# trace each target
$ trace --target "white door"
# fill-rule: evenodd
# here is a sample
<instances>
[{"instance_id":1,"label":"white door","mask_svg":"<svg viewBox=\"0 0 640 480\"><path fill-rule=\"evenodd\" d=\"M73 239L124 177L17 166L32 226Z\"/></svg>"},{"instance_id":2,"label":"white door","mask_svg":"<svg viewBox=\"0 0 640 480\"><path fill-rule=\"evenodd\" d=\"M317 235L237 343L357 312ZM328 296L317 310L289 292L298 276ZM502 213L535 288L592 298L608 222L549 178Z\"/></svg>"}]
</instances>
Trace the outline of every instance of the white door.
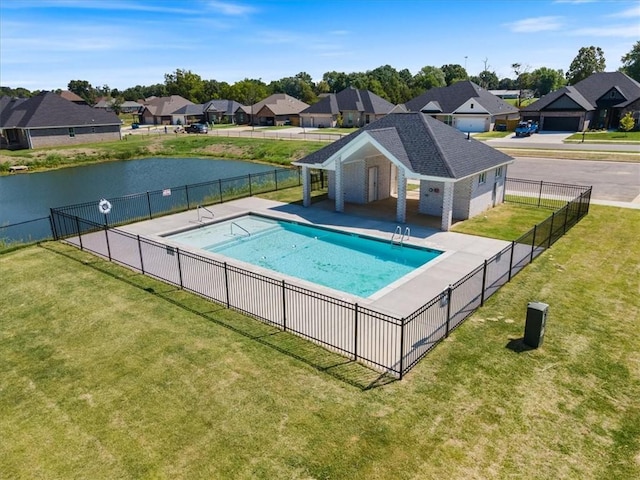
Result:
<instances>
[{"instance_id":1,"label":"white door","mask_svg":"<svg viewBox=\"0 0 640 480\"><path fill-rule=\"evenodd\" d=\"M378 200L378 167L369 167L368 170L368 202L372 202Z\"/></svg>"},{"instance_id":2,"label":"white door","mask_svg":"<svg viewBox=\"0 0 640 480\"><path fill-rule=\"evenodd\" d=\"M456 128L461 131L466 132L484 132L486 128L485 126L486 122L486 117L456 117Z\"/></svg>"}]
</instances>

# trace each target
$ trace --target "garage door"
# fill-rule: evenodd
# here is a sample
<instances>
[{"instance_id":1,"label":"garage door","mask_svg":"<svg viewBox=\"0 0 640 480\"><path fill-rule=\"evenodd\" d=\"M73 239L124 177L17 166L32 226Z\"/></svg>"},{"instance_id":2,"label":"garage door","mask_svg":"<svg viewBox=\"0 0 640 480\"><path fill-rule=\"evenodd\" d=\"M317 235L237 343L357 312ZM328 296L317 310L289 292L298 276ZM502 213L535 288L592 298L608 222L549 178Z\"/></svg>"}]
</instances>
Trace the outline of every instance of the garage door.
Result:
<instances>
[{"instance_id":1,"label":"garage door","mask_svg":"<svg viewBox=\"0 0 640 480\"><path fill-rule=\"evenodd\" d=\"M542 130L547 131L579 131L580 117L544 117L544 121L542 125Z\"/></svg>"},{"instance_id":2,"label":"garage door","mask_svg":"<svg viewBox=\"0 0 640 480\"><path fill-rule=\"evenodd\" d=\"M461 131L466 132L483 132L486 130L485 125L487 120L483 117L457 117L456 120L456 128Z\"/></svg>"}]
</instances>

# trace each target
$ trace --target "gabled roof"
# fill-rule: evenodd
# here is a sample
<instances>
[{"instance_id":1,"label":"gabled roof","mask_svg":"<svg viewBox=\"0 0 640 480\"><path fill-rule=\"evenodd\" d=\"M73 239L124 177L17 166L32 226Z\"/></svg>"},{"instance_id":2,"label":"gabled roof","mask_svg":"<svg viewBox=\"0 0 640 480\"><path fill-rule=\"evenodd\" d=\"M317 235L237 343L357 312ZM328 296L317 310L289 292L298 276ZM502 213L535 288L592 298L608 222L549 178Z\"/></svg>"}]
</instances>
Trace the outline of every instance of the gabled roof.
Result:
<instances>
[{"instance_id":1,"label":"gabled roof","mask_svg":"<svg viewBox=\"0 0 640 480\"><path fill-rule=\"evenodd\" d=\"M328 94L322 98L315 104L306 109L300 113L307 114L327 114L336 115L344 111L355 111L380 115L384 115L390 113L394 106L393 104L370 91L362 89L357 89L353 87L349 87L335 94Z\"/></svg>"},{"instance_id":2,"label":"gabled roof","mask_svg":"<svg viewBox=\"0 0 640 480\"><path fill-rule=\"evenodd\" d=\"M187 104L176 110L171 114L180 115L202 115L204 111L204 104Z\"/></svg>"},{"instance_id":3,"label":"gabled roof","mask_svg":"<svg viewBox=\"0 0 640 480\"><path fill-rule=\"evenodd\" d=\"M627 105L640 98L640 84L622 72L602 72L600 73L595 73L572 86L562 88L544 96L537 101L523 108L522 111L539 111L543 110L563 95L566 95L580 105L586 110L593 110L597 108L597 101L614 87L627 99L622 101L615 107L622 107Z\"/></svg>"},{"instance_id":4,"label":"gabled roof","mask_svg":"<svg viewBox=\"0 0 640 480\"><path fill-rule=\"evenodd\" d=\"M233 100L219 99L215 100L208 101L204 106L204 111L221 113L225 115L234 115L238 108L243 107L240 103Z\"/></svg>"},{"instance_id":5,"label":"gabled roof","mask_svg":"<svg viewBox=\"0 0 640 480\"><path fill-rule=\"evenodd\" d=\"M470 99L473 99L492 115L518 113L518 109L474 83L470 81L461 81L446 87L433 88L405 103L407 110L417 112L422 111L432 102L437 102L441 109L439 113L450 114L454 112L462 105Z\"/></svg>"},{"instance_id":6,"label":"gabled roof","mask_svg":"<svg viewBox=\"0 0 640 480\"><path fill-rule=\"evenodd\" d=\"M28 99L11 99L7 102L4 98L0 102L0 128L33 128L56 127L66 127L96 125L120 125L121 121L114 113L92 108L86 105L80 105L69 101L51 92L43 92Z\"/></svg>"},{"instance_id":7,"label":"gabled roof","mask_svg":"<svg viewBox=\"0 0 640 480\"><path fill-rule=\"evenodd\" d=\"M477 140L469 139L458 130L443 123L426 114L416 112L390 114L331 144L292 164L306 166L312 165L326 167L355 142L377 144L391 154L395 160L411 172L420 176L436 177L444 179L461 179L513 161L511 157Z\"/></svg>"},{"instance_id":8,"label":"gabled roof","mask_svg":"<svg viewBox=\"0 0 640 480\"><path fill-rule=\"evenodd\" d=\"M245 108L248 114L252 111L255 113L260 111L264 106L268 106L269 110L275 115L282 115L297 114L306 109L309 105L295 98L283 93L274 94L259 102L251 106Z\"/></svg>"},{"instance_id":9,"label":"gabled roof","mask_svg":"<svg viewBox=\"0 0 640 480\"><path fill-rule=\"evenodd\" d=\"M194 103L178 95L174 95L166 97L153 97L144 105L153 116L167 116L172 114L181 108L187 105L192 105Z\"/></svg>"},{"instance_id":10,"label":"gabled roof","mask_svg":"<svg viewBox=\"0 0 640 480\"><path fill-rule=\"evenodd\" d=\"M82 103L86 104L87 102L81 97L73 92L66 90L60 92L60 97L65 99L66 100L76 103Z\"/></svg>"}]
</instances>

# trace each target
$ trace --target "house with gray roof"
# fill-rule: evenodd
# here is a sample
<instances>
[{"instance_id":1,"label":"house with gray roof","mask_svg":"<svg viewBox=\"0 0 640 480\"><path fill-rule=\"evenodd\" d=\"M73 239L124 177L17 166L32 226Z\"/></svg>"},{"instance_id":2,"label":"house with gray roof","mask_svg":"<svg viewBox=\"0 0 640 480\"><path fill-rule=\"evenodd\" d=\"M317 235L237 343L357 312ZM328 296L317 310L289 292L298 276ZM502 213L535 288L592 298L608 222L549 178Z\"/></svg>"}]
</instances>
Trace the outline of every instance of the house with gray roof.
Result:
<instances>
[{"instance_id":1,"label":"house with gray roof","mask_svg":"<svg viewBox=\"0 0 640 480\"><path fill-rule=\"evenodd\" d=\"M446 87L433 88L405 103L407 110L414 112L420 112L428 114L437 119L464 132L483 132L493 130L496 120L517 120L520 115L518 108L506 102L502 99L470 81L461 81Z\"/></svg>"},{"instance_id":2,"label":"house with gray roof","mask_svg":"<svg viewBox=\"0 0 640 480\"><path fill-rule=\"evenodd\" d=\"M184 113L176 113L178 110L187 105L194 105L192 102L178 95L172 95L167 97L153 97L145 101L141 112L139 116L142 124L157 125L172 125L180 123L184 123Z\"/></svg>"},{"instance_id":3,"label":"house with gray roof","mask_svg":"<svg viewBox=\"0 0 640 480\"><path fill-rule=\"evenodd\" d=\"M395 106L391 103L377 95L367 90L349 87L339 92L327 94L317 102L300 113L301 127L334 127L338 126L351 127L361 127L381 118L391 112Z\"/></svg>"},{"instance_id":4,"label":"house with gray roof","mask_svg":"<svg viewBox=\"0 0 640 480\"><path fill-rule=\"evenodd\" d=\"M2 147L12 149L31 149L41 147L72 145L121 139L121 120L113 113L95 109L87 105L78 105L52 92L43 92L29 99L21 98L0 97L0 131L2 135Z\"/></svg>"},{"instance_id":5,"label":"house with gray roof","mask_svg":"<svg viewBox=\"0 0 640 480\"><path fill-rule=\"evenodd\" d=\"M613 129L618 127L620 119L628 112L632 113L637 125L640 118L640 84L622 72L603 72L595 73L572 86L563 87L544 96L537 101L525 107L521 111L524 120L538 121L541 130L554 131L582 131L590 129Z\"/></svg>"},{"instance_id":6,"label":"house with gray roof","mask_svg":"<svg viewBox=\"0 0 640 480\"><path fill-rule=\"evenodd\" d=\"M311 170L328 170L329 186L328 197L335 201L335 211L344 212L345 203L365 204L392 197L396 198L396 220L404 224L407 214L407 182L419 183L419 199L416 213L441 217L441 230L446 231L450 229L453 219L468 219L502 202L508 165L514 162L512 158L421 112L390 114L292 164L302 168L304 206L309 207L311 203L310 186Z\"/></svg>"},{"instance_id":7,"label":"house with gray roof","mask_svg":"<svg viewBox=\"0 0 640 480\"><path fill-rule=\"evenodd\" d=\"M234 100L220 99L212 100L206 103L203 108L205 122L208 123L221 124L219 123L231 124L236 123L236 113L239 111L244 113L244 106ZM245 123L244 118L241 116L241 123Z\"/></svg>"}]
</instances>

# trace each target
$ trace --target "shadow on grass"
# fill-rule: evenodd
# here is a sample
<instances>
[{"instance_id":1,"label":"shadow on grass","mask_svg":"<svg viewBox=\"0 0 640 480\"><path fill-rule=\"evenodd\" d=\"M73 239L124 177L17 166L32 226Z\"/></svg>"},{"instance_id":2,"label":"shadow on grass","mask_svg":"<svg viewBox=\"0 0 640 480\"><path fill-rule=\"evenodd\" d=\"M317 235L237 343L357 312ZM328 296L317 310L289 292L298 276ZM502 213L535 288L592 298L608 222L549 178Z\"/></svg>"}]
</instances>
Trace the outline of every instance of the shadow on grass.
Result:
<instances>
[{"instance_id":1,"label":"shadow on grass","mask_svg":"<svg viewBox=\"0 0 640 480\"><path fill-rule=\"evenodd\" d=\"M535 348L528 345L524 342L524 337L520 338L510 339L505 348L509 349L517 353L520 353L528 351L534 350Z\"/></svg>"},{"instance_id":2,"label":"shadow on grass","mask_svg":"<svg viewBox=\"0 0 640 480\"><path fill-rule=\"evenodd\" d=\"M66 257L162 299L192 314L196 315L306 364L343 382L365 391L396 382L398 378L371 369L355 361L328 350L296 335L283 331L260 320L244 315L212 301L124 267L60 242L46 242L38 245L47 250Z\"/></svg>"}]
</instances>

